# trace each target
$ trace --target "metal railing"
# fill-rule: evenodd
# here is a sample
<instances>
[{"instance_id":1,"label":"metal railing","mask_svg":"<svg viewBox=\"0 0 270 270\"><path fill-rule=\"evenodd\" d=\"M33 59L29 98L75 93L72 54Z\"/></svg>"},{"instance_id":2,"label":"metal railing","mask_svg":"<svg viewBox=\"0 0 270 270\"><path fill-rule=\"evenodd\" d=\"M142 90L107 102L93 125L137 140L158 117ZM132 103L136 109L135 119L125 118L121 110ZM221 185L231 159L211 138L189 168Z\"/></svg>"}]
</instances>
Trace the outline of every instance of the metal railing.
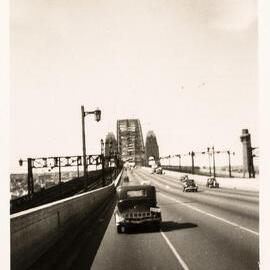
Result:
<instances>
[{"instance_id":1,"label":"metal railing","mask_svg":"<svg viewBox=\"0 0 270 270\"><path fill-rule=\"evenodd\" d=\"M75 194L80 193L87 191L96 189L109 184L116 178L121 168L107 168L103 170L90 171L86 177L82 176L83 177L75 178L66 182L61 182L56 185L46 189L42 189L29 195L24 196L10 200L10 214L12 214L48 203L52 202L75 195ZM86 183L87 187L85 190L85 184Z\"/></svg>"}]
</instances>

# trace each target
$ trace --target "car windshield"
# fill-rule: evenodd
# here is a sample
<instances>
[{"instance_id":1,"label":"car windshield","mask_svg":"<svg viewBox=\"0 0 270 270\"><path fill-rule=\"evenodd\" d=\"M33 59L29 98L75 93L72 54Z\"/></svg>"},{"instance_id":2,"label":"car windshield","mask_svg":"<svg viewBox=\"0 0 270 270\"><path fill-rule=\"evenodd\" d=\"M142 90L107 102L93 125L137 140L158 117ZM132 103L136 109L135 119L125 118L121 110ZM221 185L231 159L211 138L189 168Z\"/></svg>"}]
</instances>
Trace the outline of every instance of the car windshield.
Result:
<instances>
[{"instance_id":1,"label":"car windshield","mask_svg":"<svg viewBox=\"0 0 270 270\"><path fill-rule=\"evenodd\" d=\"M127 191L127 198L140 197L146 197L147 195L147 194L146 190L129 190L131 191Z\"/></svg>"},{"instance_id":2,"label":"car windshield","mask_svg":"<svg viewBox=\"0 0 270 270\"><path fill-rule=\"evenodd\" d=\"M135 200L142 199L155 199L156 197L155 188L151 186L145 185L141 185L143 186L133 186L135 187L130 186L122 187L118 189L117 194L118 200L130 200L137 199Z\"/></svg>"},{"instance_id":3,"label":"car windshield","mask_svg":"<svg viewBox=\"0 0 270 270\"><path fill-rule=\"evenodd\" d=\"M194 181L195 180L187 180L187 184L190 185L196 184L194 182Z\"/></svg>"}]
</instances>

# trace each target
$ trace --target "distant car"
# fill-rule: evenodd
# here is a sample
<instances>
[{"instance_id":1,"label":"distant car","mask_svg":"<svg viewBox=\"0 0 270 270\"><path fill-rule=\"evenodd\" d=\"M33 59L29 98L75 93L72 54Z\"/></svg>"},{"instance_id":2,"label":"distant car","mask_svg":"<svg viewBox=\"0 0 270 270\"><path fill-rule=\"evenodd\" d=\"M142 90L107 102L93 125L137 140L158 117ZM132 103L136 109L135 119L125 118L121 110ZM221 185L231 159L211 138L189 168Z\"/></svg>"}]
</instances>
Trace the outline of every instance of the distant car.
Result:
<instances>
[{"instance_id":1,"label":"distant car","mask_svg":"<svg viewBox=\"0 0 270 270\"><path fill-rule=\"evenodd\" d=\"M163 174L163 170L162 167L157 167L155 171L156 174Z\"/></svg>"},{"instance_id":2,"label":"distant car","mask_svg":"<svg viewBox=\"0 0 270 270\"><path fill-rule=\"evenodd\" d=\"M219 183L217 181L214 177L211 177L207 179L206 187L213 188L219 188Z\"/></svg>"},{"instance_id":3,"label":"distant car","mask_svg":"<svg viewBox=\"0 0 270 270\"><path fill-rule=\"evenodd\" d=\"M152 164L151 169L151 174L152 174L156 173L157 165L156 164Z\"/></svg>"},{"instance_id":4,"label":"distant car","mask_svg":"<svg viewBox=\"0 0 270 270\"><path fill-rule=\"evenodd\" d=\"M142 180L141 185L150 185L150 180L146 180L148 181L143 181Z\"/></svg>"},{"instance_id":5,"label":"distant car","mask_svg":"<svg viewBox=\"0 0 270 270\"><path fill-rule=\"evenodd\" d=\"M188 180L188 175L183 175L185 176L181 176L180 179L181 182L186 182L184 181Z\"/></svg>"},{"instance_id":6,"label":"distant car","mask_svg":"<svg viewBox=\"0 0 270 270\"><path fill-rule=\"evenodd\" d=\"M125 176L123 180L125 184L126 183L129 182L129 177L127 176Z\"/></svg>"},{"instance_id":7,"label":"distant car","mask_svg":"<svg viewBox=\"0 0 270 270\"><path fill-rule=\"evenodd\" d=\"M135 226L144 225L150 225L159 230L162 221L161 212L160 208L157 206L156 195L156 191L154 186L148 185L134 186L121 186L117 188L117 203L116 208L114 213L117 231L119 233L125 232L126 228Z\"/></svg>"},{"instance_id":8,"label":"distant car","mask_svg":"<svg viewBox=\"0 0 270 270\"><path fill-rule=\"evenodd\" d=\"M194 180L192 179L187 179L183 184L183 192L191 191L196 192L198 191L198 187Z\"/></svg>"}]
</instances>

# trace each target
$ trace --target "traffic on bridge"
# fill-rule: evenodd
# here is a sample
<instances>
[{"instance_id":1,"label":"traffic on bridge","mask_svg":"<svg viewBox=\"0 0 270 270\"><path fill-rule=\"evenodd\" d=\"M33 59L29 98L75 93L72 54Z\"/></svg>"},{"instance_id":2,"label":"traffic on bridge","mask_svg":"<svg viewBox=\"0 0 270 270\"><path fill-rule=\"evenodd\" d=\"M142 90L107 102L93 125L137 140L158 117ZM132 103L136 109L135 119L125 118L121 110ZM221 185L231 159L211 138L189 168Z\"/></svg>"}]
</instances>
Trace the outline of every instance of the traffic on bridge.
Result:
<instances>
[{"instance_id":1,"label":"traffic on bridge","mask_svg":"<svg viewBox=\"0 0 270 270\"><path fill-rule=\"evenodd\" d=\"M132 269L222 269L231 269L246 270L259 269L259 197L257 180L252 178L244 180L232 178L231 164L229 174L219 178L215 165L214 147L208 152L210 163L209 171L200 171L200 167L194 167L194 158L199 152L191 152L191 166L174 166L162 165L162 159L159 155L157 139L153 132L148 133L145 147L139 119L127 119L117 121L117 140L112 132L107 135L105 142L101 139L101 155L86 155L84 143L84 156L70 157L28 158L28 195L11 201L11 255L12 269L40 269L124 269L128 267ZM56 186L41 190L35 190L36 182L32 169L59 168L59 182ZM61 178L61 168L71 167L73 163L76 168L78 177L62 183ZM254 172L253 157L249 155L250 151L244 151L244 169ZM243 145L244 150L251 148L249 135ZM84 175L80 178L80 166L83 166ZM88 171L93 164L96 170ZM27 256L21 256L27 250ZM247 130L242 131L246 136ZM33 245L37 248L32 250Z\"/></svg>"},{"instance_id":2,"label":"traffic on bridge","mask_svg":"<svg viewBox=\"0 0 270 270\"><path fill-rule=\"evenodd\" d=\"M270 259L264 245L270 243L264 211L268 212L269 192L266 187L269 182L259 164L268 150L260 144L258 128L258 106L257 0L239 1L78 1L12 0L10 11L10 101L10 116L4 114L5 120L10 119L9 135L10 155L3 155L8 164L7 174L2 179L7 198L1 196L6 203L7 229L2 230L7 240L3 254L8 260L8 267L2 265L1 269L22 270L175 270L270 270Z\"/></svg>"},{"instance_id":3,"label":"traffic on bridge","mask_svg":"<svg viewBox=\"0 0 270 270\"><path fill-rule=\"evenodd\" d=\"M161 229L157 232L155 228L147 227L130 228L125 234L118 234L116 230L115 217L112 216L91 268L96 270L105 269L159 269L225 269L239 269L243 270L258 269L259 257L259 203L258 192L223 189L210 189L201 184L197 193L183 193L180 178L164 175L150 174L150 170L145 168L137 168L127 172L130 182L123 185L135 185L147 183L155 186L157 190L157 201L162 213L162 220Z\"/></svg>"}]
</instances>

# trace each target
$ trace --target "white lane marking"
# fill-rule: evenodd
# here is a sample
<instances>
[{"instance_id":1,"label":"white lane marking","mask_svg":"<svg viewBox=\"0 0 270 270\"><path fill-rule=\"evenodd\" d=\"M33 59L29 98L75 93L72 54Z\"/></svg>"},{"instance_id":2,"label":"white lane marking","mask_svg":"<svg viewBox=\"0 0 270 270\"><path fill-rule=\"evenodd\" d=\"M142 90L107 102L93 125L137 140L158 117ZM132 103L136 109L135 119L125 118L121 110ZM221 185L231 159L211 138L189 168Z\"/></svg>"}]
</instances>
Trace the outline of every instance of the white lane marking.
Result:
<instances>
[{"instance_id":1,"label":"white lane marking","mask_svg":"<svg viewBox=\"0 0 270 270\"><path fill-rule=\"evenodd\" d=\"M167 237L164 232L160 231L161 234L165 240L171 250L181 266L184 270L189 270L188 266L186 264L180 256L170 241Z\"/></svg>"},{"instance_id":2,"label":"white lane marking","mask_svg":"<svg viewBox=\"0 0 270 270\"><path fill-rule=\"evenodd\" d=\"M159 194L165 197L178 203L182 205L190 208L196 211L206 215L214 218L223 222L239 228L246 231L251 233L257 236L259 236L259 233L250 229L244 227L239 225L239 224L232 222L222 218L206 212L200 209L190 205L184 203L179 200L172 198L171 197L164 194L160 192Z\"/></svg>"}]
</instances>

